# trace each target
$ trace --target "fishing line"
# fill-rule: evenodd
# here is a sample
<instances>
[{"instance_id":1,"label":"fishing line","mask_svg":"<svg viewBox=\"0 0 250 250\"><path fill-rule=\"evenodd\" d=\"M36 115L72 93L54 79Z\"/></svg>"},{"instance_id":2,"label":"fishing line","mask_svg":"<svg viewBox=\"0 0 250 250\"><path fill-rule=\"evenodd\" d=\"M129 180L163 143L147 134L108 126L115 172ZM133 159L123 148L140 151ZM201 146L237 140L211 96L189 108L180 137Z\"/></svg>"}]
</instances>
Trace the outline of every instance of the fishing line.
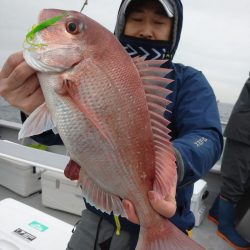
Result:
<instances>
[{"instance_id":1,"label":"fishing line","mask_svg":"<svg viewBox=\"0 0 250 250\"><path fill-rule=\"evenodd\" d=\"M83 11L84 7L88 4L88 0L85 0L85 1L80 11L81 13Z\"/></svg>"}]
</instances>

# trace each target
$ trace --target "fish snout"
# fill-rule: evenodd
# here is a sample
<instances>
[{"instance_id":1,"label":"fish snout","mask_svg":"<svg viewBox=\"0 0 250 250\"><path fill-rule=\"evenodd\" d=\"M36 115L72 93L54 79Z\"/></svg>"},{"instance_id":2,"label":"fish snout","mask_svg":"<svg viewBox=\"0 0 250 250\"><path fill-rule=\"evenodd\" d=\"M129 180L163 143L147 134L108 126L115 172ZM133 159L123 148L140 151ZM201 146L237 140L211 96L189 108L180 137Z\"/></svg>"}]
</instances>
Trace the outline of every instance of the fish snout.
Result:
<instances>
[{"instance_id":1,"label":"fish snout","mask_svg":"<svg viewBox=\"0 0 250 250\"><path fill-rule=\"evenodd\" d=\"M44 9L40 11L38 21L41 22L42 22L51 18L57 16L61 15L65 13L65 11L57 9Z\"/></svg>"}]
</instances>

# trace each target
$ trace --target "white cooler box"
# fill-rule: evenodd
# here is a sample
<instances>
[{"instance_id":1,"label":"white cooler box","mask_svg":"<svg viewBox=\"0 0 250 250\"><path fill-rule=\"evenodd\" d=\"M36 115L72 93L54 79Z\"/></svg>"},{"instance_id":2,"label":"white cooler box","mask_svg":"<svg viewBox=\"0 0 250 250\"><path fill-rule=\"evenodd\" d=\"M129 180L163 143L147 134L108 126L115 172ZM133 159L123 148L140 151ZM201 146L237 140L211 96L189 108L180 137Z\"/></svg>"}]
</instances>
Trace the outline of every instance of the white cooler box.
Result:
<instances>
[{"instance_id":1,"label":"white cooler box","mask_svg":"<svg viewBox=\"0 0 250 250\"><path fill-rule=\"evenodd\" d=\"M41 179L42 195L42 203L44 206L64 211L77 215L81 215L83 209L85 209L82 193L81 189L77 181L72 181L65 177L63 173L47 170L42 173Z\"/></svg>"},{"instance_id":2,"label":"white cooler box","mask_svg":"<svg viewBox=\"0 0 250 250\"><path fill-rule=\"evenodd\" d=\"M41 190L41 172L48 169L62 173L69 160L69 157L61 154L46 151L21 145L20 144L0 139L0 185L6 186L6 187L23 196L27 196L40 190ZM52 149L56 152L57 151L62 153L66 151L64 147L51 147L50 150Z\"/></svg>"},{"instance_id":3,"label":"white cooler box","mask_svg":"<svg viewBox=\"0 0 250 250\"><path fill-rule=\"evenodd\" d=\"M67 244L72 234L72 230L73 226L51 216L40 211L15 200L8 198L0 201L0 250L7 250L61 250L66 249Z\"/></svg>"},{"instance_id":4,"label":"white cooler box","mask_svg":"<svg viewBox=\"0 0 250 250\"><path fill-rule=\"evenodd\" d=\"M203 219L204 219L206 211L206 206L203 197L207 189L207 182L202 179L201 179L197 181L196 181L194 185L193 196L192 194L191 203L191 210L194 214L195 218L195 226L199 226Z\"/></svg>"},{"instance_id":5,"label":"white cooler box","mask_svg":"<svg viewBox=\"0 0 250 250\"><path fill-rule=\"evenodd\" d=\"M0 157L0 185L4 186L18 194L24 197L26 197L40 190L41 190L41 180L40 182L41 175L41 171L39 168L31 166L30 164L23 163L19 163L9 160L1 159Z\"/></svg>"}]
</instances>

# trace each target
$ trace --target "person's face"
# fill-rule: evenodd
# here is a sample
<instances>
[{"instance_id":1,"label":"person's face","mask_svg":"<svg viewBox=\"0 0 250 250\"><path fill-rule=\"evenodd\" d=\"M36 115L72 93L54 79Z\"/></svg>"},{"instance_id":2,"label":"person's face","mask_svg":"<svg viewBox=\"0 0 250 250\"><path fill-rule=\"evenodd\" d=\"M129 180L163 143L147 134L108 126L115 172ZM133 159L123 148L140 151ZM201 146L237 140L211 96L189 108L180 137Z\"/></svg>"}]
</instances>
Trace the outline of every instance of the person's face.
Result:
<instances>
[{"instance_id":1,"label":"person's face","mask_svg":"<svg viewBox=\"0 0 250 250\"><path fill-rule=\"evenodd\" d=\"M165 13L165 11L159 2L155 1L149 1L143 6L135 9L129 13L127 17L124 31L124 35L126 35L138 38L142 38L152 40L163 40L167 41L171 40L171 34L173 23L173 19L169 18Z\"/></svg>"}]
</instances>

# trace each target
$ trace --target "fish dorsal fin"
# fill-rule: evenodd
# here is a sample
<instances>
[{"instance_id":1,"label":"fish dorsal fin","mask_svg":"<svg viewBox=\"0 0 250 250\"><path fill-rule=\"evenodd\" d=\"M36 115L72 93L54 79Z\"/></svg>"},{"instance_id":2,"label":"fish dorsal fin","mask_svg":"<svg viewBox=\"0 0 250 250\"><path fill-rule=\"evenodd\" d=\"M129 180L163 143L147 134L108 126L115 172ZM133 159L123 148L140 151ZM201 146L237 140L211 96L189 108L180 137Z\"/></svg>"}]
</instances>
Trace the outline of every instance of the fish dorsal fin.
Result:
<instances>
[{"instance_id":1,"label":"fish dorsal fin","mask_svg":"<svg viewBox=\"0 0 250 250\"><path fill-rule=\"evenodd\" d=\"M170 137L169 133L170 131L167 127L170 123L164 116L164 112L170 112L165 107L171 102L165 98L172 92L165 87L174 80L172 80L164 77L172 70L160 67L167 60L150 60L146 61L145 58L134 57L134 62L138 70L141 77L145 92L148 108L150 114L151 126L154 141L155 157L155 178L153 186L154 190L164 197L169 194L172 186L176 184L176 167L174 150L170 141Z\"/></svg>"},{"instance_id":2,"label":"fish dorsal fin","mask_svg":"<svg viewBox=\"0 0 250 250\"><path fill-rule=\"evenodd\" d=\"M55 125L45 103L41 105L31 113L25 121L18 135L18 139L20 139L43 133L44 132L51 129L54 131L56 130Z\"/></svg>"}]
</instances>

